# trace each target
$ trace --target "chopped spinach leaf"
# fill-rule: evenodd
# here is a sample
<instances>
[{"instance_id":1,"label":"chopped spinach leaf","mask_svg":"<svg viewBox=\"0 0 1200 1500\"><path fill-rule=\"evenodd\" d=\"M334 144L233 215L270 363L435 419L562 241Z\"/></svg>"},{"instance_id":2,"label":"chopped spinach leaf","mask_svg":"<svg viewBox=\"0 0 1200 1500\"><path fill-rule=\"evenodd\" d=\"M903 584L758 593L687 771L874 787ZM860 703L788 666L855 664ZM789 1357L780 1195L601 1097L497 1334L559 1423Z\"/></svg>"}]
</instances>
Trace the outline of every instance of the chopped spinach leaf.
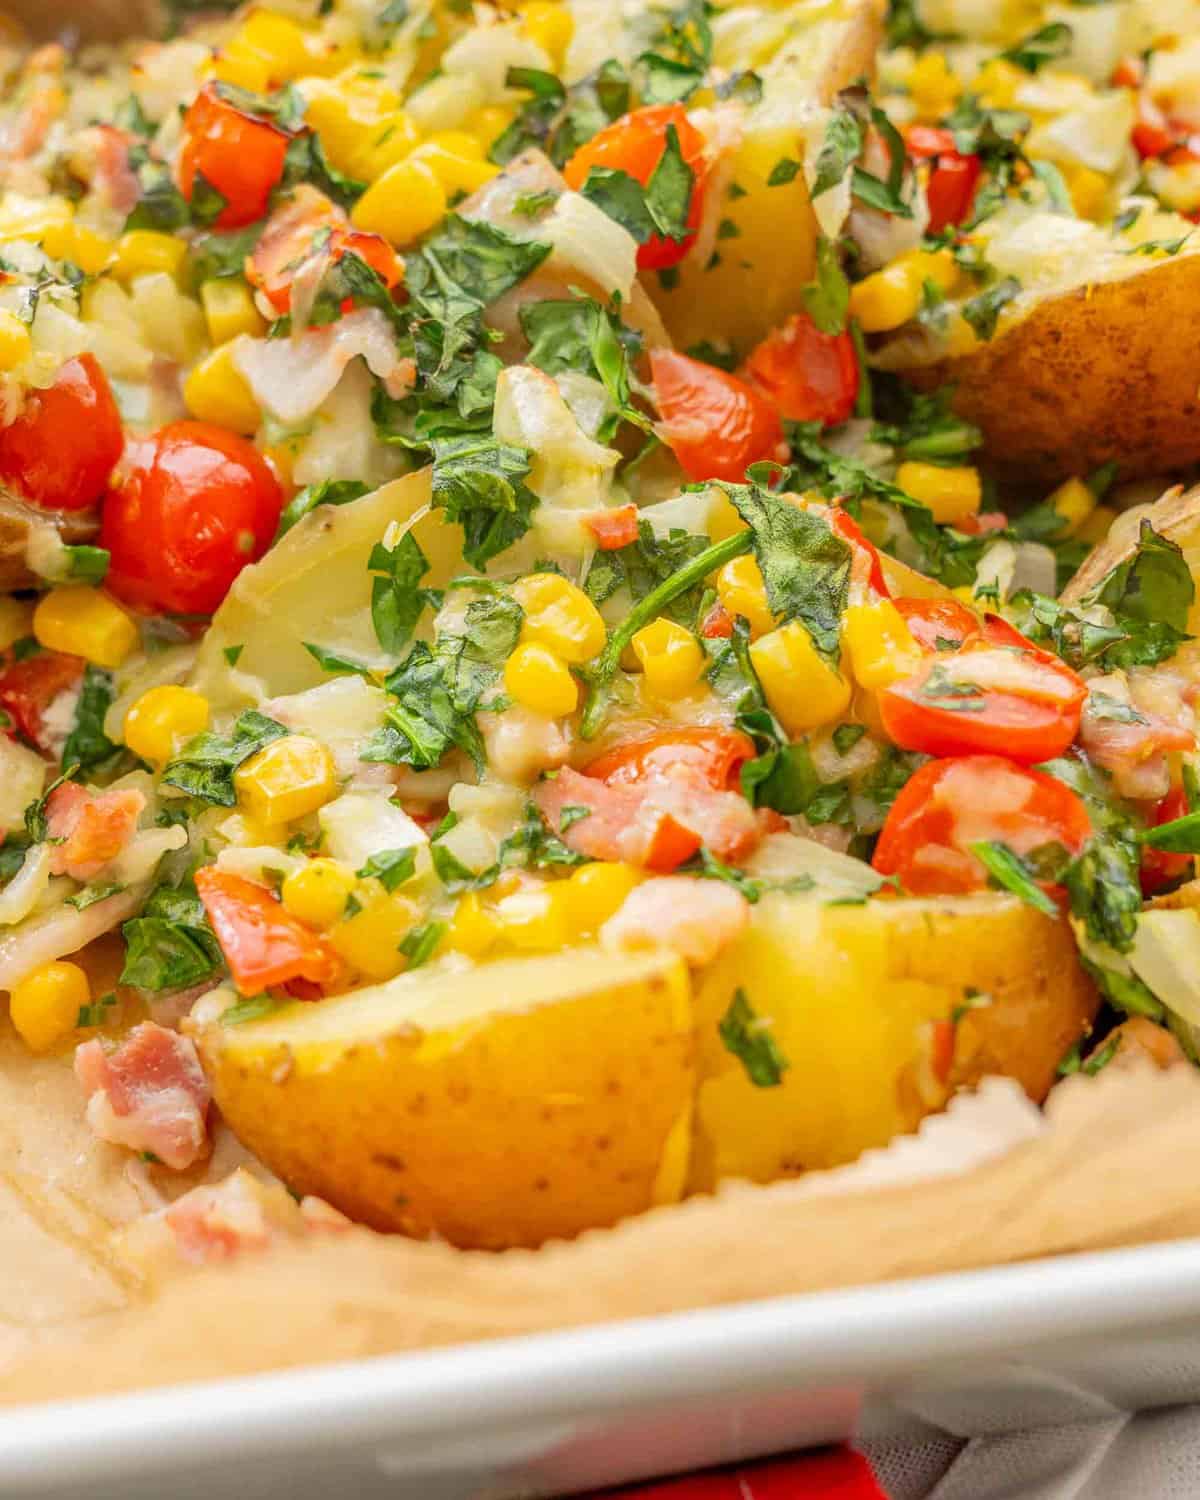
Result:
<instances>
[{"instance_id":1,"label":"chopped spinach leaf","mask_svg":"<svg viewBox=\"0 0 1200 1500\"><path fill-rule=\"evenodd\" d=\"M790 1063L770 1033L769 1022L762 1021L753 1010L744 990L739 986L718 1025L718 1033L725 1048L740 1061L750 1082L758 1088L779 1086Z\"/></svg>"}]
</instances>

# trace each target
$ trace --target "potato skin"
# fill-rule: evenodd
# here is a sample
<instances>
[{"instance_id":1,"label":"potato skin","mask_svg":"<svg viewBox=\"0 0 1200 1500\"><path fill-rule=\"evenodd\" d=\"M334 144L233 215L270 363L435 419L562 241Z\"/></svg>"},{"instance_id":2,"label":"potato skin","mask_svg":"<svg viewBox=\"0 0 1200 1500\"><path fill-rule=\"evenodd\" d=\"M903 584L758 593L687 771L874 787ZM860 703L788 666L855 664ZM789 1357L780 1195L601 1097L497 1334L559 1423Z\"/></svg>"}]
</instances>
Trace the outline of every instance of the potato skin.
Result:
<instances>
[{"instance_id":1,"label":"potato skin","mask_svg":"<svg viewBox=\"0 0 1200 1500\"><path fill-rule=\"evenodd\" d=\"M941 1107L953 1090L993 1073L1011 1075L1038 1101L1046 1095L1062 1055L1085 1033L1099 1002L1080 966L1068 923L1048 919L1008 895L990 894L962 898L874 900L862 906L825 905L803 897L772 894L755 907L747 933L698 982L696 1001L700 1075L690 1188L707 1190L723 1177L739 1176L761 1181L841 1164L914 1128L924 1115ZM778 1087L756 1087L719 1037L718 1024L738 987L790 1063ZM949 1078L941 1084L929 1066L934 1024L962 1008L973 990L991 996L991 1004L961 1011Z\"/></svg>"},{"instance_id":2,"label":"potato skin","mask_svg":"<svg viewBox=\"0 0 1200 1500\"><path fill-rule=\"evenodd\" d=\"M378 1031L343 1044L285 1045L288 1015L306 1024L316 1007L294 1006L265 1023L200 1025L197 1039L221 1112L240 1139L295 1191L320 1195L359 1222L420 1237L436 1234L461 1246L494 1249L534 1245L618 1220L681 1195L695 1072L687 972L677 958L607 959L595 949L553 956L564 977L559 995L545 1003L521 1005L522 980L541 959L504 961L456 977L478 997L476 1017L444 1028L414 1023L412 1000L380 1006ZM321 1002L323 1030L336 1031L338 1009L358 1001L352 996Z\"/></svg>"},{"instance_id":3,"label":"potato skin","mask_svg":"<svg viewBox=\"0 0 1200 1500\"><path fill-rule=\"evenodd\" d=\"M984 431L988 467L1001 481L1042 490L1070 475L1083 475L1111 460L1119 462L1122 479L1166 472L1200 461L1200 346L1180 333L1189 327L1200 298L1200 256L1180 255L1119 281L1083 286L1040 303L1021 321L970 353L904 372L923 391L955 383L954 410Z\"/></svg>"}]
</instances>

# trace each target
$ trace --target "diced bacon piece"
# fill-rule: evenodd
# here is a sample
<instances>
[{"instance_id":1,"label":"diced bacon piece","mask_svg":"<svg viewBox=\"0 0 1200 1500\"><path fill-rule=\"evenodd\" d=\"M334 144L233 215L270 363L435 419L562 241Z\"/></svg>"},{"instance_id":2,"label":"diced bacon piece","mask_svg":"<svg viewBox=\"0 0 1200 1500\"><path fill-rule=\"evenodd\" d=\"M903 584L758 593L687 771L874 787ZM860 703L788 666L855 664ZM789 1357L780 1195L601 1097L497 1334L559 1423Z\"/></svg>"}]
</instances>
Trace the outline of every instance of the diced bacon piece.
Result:
<instances>
[{"instance_id":1,"label":"diced bacon piece","mask_svg":"<svg viewBox=\"0 0 1200 1500\"><path fill-rule=\"evenodd\" d=\"M222 1182L200 1186L181 1196L165 1212L163 1217L174 1237L175 1247L182 1258L195 1264L227 1260L244 1251L260 1251L269 1247L272 1239L272 1227L262 1186L250 1174L239 1170Z\"/></svg>"},{"instance_id":2,"label":"diced bacon piece","mask_svg":"<svg viewBox=\"0 0 1200 1500\"><path fill-rule=\"evenodd\" d=\"M1194 749L1196 736L1187 729L1159 715L1134 705L1116 676L1093 679L1089 684L1090 693L1080 721L1079 742L1092 760L1112 775L1118 794L1138 800L1158 800L1165 796L1170 786L1169 753Z\"/></svg>"},{"instance_id":3,"label":"diced bacon piece","mask_svg":"<svg viewBox=\"0 0 1200 1500\"><path fill-rule=\"evenodd\" d=\"M95 793L73 782L65 782L52 792L47 804L48 835L52 844L51 873L83 881L90 880L122 851L134 836L139 818L146 805L144 794L135 790L112 790Z\"/></svg>"},{"instance_id":4,"label":"diced bacon piece","mask_svg":"<svg viewBox=\"0 0 1200 1500\"><path fill-rule=\"evenodd\" d=\"M114 212L127 217L136 205L140 194L139 182L129 163L129 150L134 138L127 132L114 126L98 124L87 128L77 138L76 155L90 184L101 192Z\"/></svg>"},{"instance_id":5,"label":"diced bacon piece","mask_svg":"<svg viewBox=\"0 0 1200 1500\"><path fill-rule=\"evenodd\" d=\"M543 814L572 850L594 859L625 861L668 873L704 845L719 858L736 862L751 853L761 839L762 829L753 809L739 793L715 789L692 767L684 763L642 784L612 786L566 767L534 789L533 797ZM589 815L561 827L562 812L567 807L587 807Z\"/></svg>"},{"instance_id":6,"label":"diced bacon piece","mask_svg":"<svg viewBox=\"0 0 1200 1500\"><path fill-rule=\"evenodd\" d=\"M593 511L583 518L583 524L595 539L600 550L618 550L637 541L639 532L637 507L633 503L620 507Z\"/></svg>"},{"instance_id":7,"label":"diced bacon piece","mask_svg":"<svg viewBox=\"0 0 1200 1500\"><path fill-rule=\"evenodd\" d=\"M668 947L694 967L710 963L743 932L749 917L749 905L744 896L725 883L679 876L666 876L644 882L632 891L614 916L599 931L603 947L619 950Z\"/></svg>"},{"instance_id":8,"label":"diced bacon piece","mask_svg":"<svg viewBox=\"0 0 1200 1500\"><path fill-rule=\"evenodd\" d=\"M208 1153L206 1118L211 1092L192 1041L149 1021L136 1026L119 1046L108 1052L97 1038L76 1048L75 1074L88 1097L87 1120L96 1135L112 1144L150 1153L174 1170L184 1170Z\"/></svg>"}]
</instances>

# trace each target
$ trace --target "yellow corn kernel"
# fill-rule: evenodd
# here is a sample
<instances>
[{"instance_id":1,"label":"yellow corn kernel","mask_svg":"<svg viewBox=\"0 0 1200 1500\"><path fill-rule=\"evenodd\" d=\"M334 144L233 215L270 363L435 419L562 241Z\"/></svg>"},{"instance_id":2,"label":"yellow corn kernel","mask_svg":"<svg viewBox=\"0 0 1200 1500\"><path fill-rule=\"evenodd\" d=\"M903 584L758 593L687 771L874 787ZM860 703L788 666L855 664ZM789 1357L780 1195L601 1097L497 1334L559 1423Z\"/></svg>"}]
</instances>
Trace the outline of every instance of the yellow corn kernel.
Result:
<instances>
[{"instance_id":1,"label":"yellow corn kernel","mask_svg":"<svg viewBox=\"0 0 1200 1500\"><path fill-rule=\"evenodd\" d=\"M743 617L749 622L752 638L762 635L774 629L775 620L768 604L764 582L757 562L751 555L743 555L725 564L717 574L716 590L721 603L730 615Z\"/></svg>"},{"instance_id":2,"label":"yellow corn kernel","mask_svg":"<svg viewBox=\"0 0 1200 1500\"><path fill-rule=\"evenodd\" d=\"M6 650L18 640L24 639L32 634L33 604L19 600L10 595L0 596L0 651Z\"/></svg>"},{"instance_id":3,"label":"yellow corn kernel","mask_svg":"<svg viewBox=\"0 0 1200 1500\"><path fill-rule=\"evenodd\" d=\"M922 653L903 616L890 601L882 600L873 604L852 605L844 612L842 624L842 641L848 655L851 674L860 686L869 690L878 690L903 677L912 675L921 665Z\"/></svg>"},{"instance_id":4,"label":"yellow corn kernel","mask_svg":"<svg viewBox=\"0 0 1200 1500\"><path fill-rule=\"evenodd\" d=\"M161 765L170 760L179 745L207 728L210 716L210 704L202 694L181 686L161 685L150 689L139 697L126 713L123 729L124 743L133 754L153 765Z\"/></svg>"},{"instance_id":5,"label":"yellow corn kernel","mask_svg":"<svg viewBox=\"0 0 1200 1500\"><path fill-rule=\"evenodd\" d=\"M695 687L705 670L707 659L695 636L681 624L661 616L637 632L632 639L632 649L642 670L646 689L651 697L670 701L683 697Z\"/></svg>"},{"instance_id":6,"label":"yellow corn kernel","mask_svg":"<svg viewBox=\"0 0 1200 1500\"><path fill-rule=\"evenodd\" d=\"M936 121L953 108L962 91L962 85L950 67L944 54L939 51L930 50L922 54L914 65L908 81L909 92L918 115L924 121Z\"/></svg>"},{"instance_id":7,"label":"yellow corn kernel","mask_svg":"<svg viewBox=\"0 0 1200 1500\"><path fill-rule=\"evenodd\" d=\"M972 90L979 95L981 103L991 108L1011 108L1015 102L1017 90L1029 80L1029 75L1021 68L1004 58L994 58L984 64L977 75Z\"/></svg>"},{"instance_id":8,"label":"yellow corn kernel","mask_svg":"<svg viewBox=\"0 0 1200 1500\"><path fill-rule=\"evenodd\" d=\"M315 39L289 17L268 9L254 9L235 34L225 52L234 59L259 60L272 84L282 84L307 73L320 71L314 64L316 50L312 44Z\"/></svg>"},{"instance_id":9,"label":"yellow corn kernel","mask_svg":"<svg viewBox=\"0 0 1200 1500\"><path fill-rule=\"evenodd\" d=\"M896 266L903 266L914 281L919 293L926 282L932 283L942 294L951 294L958 286L960 279L960 271L952 253L947 248L934 251L912 251L892 263Z\"/></svg>"},{"instance_id":10,"label":"yellow corn kernel","mask_svg":"<svg viewBox=\"0 0 1200 1500\"><path fill-rule=\"evenodd\" d=\"M337 859L313 858L287 876L282 885L280 893L283 905L293 916L311 926L322 929L330 928L344 916L347 903L356 886L355 872Z\"/></svg>"},{"instance_id":11,"label":"yellow corn kernel","mask_svg":"<svg viewBox=\"0 0 1200 1500\"><path fill-rule=\"evenodd\" d=\"M595 862L577 867L565 883L569 917L576 936L592 935L618 911L632 890L641 882L642 874L635 866L622 862Z\"/></svg>"},{"instance_id":12,"label":"yellow corn kernel","mask_svg":"<svg viewBox=\"0 0 1200 1500\"><path fill-rule=\"evenodd\" d=\"M502 898L495 905L494 912L499 925L499 936L507 945L522 951L551 952L564 948L571 940L569 900L564 883L549 883L539 887L528 886Z\"/></svg>"},{"instance_id":13,"label":"yellow corn kernel","mask_svg":"<svg viewBox=\"0 0 1200 1500\"><path fill-rule=\"evenodd\" d=\"M420 916L420 909L405 897L392 893L381 892L366 900L360 910L336 923L329 932L329 940L336 951L351 967L370 979L385 980L401 972L407 962L399 947Z\"/></svg>"},{"instance_id":14,"label":"yellow corn kernel","mask_svg":"<svg viewBox=\"0 0 1200 1500\"><path fill-rule=\"evenodd\" d=\"M97 665L110 669L118 668L139 643L139 631L132 618L109 596L87 585L68 585L51 589L36 605L33 622L35 637L44 648L78 656Z\"/></svg>"},{"instance_id":15,"label":"yellow corn kernel","mask_svg":"<svg viewBox=\"0 0 1200 1500\"><path fill-rule=\"evenodd\" d=\"M397 110L364 135L355 158L356 168L354 175L359 179L373 183L392 167L407 159L418 143L419 131L411 116L403 111Z\"/></svg>"},{"instance_id":16,"label":"yellow corn kernel","mask_svg":"<svg viewBox=\"0 0 1200 1500\"><path fill-rule=\"evenodd\" d=\"M288 823L316 811L336 794L336 784L332 757L324 744L310 736L290 735L272 742L252 756L235 772L234 781L239 807L251 817L268 824Z\"/></svg>"},{"instance_id":17,"label":"yellow corn kernel","mask_svg":"<svg viewBox=\"0 0 1200 1500\"><path fill-rule=\"evenodd\" d=\"M922 281L905 257L851 286L848 311L866 333L887 332L899 327L914 317L921 305Z\"/></svg>"},{"instance_id":18,"label":"yellow corn kernel","mask_svg":"<svg viewBox=\"0 0 1200 1500\"><path fill-rule=\"evenodd\" d=\"M445 941L449 947L476 959L483 957L495 945L500 933L500 923L492 911L484 906L477 892L469 892L460 898L448 928Z\"/></svg>"},{"instance_id":19,"label":"yellow corn kernel","mask_svg":"<svg viewBox=\"0 0 1200 1500\"><path fill-rule=\"evenodd\" d=\"M480 153L473 156L464 155L427 142L418 147L410 156L409 161L422 163L431 169L448 197L461 193L473 193L498 174L500 169L496 164L482 160Z\"/></svg>"},{"instance_id":20,"label":"yellow corn kernel","mask_svg":"<svg viewBox=\"0 0 1200 1500\"><path fill-rule=\"evenodd\" d=\"M468 122L467 129L478 141L484 154L488 153L494 143L510 125L515 117L514 111L509 107L498 105L489 105L478 109Z\"/></svg>"},{"instance_id":21,"label":"yellow corn kernel","mask_svg":"<svg viewBox=\"0 0 1200 1500\"><path fill-rule=\"evenodd\" d=\"M217 52L205 71L207 77L242 88L257 94L268 94L272 88L271 65L266 58L231 43Z\"/></svg>"},{"instance_id":22,"label":"yellow corn kernel","mask_svg":"<svg viewBox=\"0 0 1200 1500\"><path fill-rule=\"evenodd\" d=\"M305 122L318 132L326 155L335 168L359 179L370 181L408 154L418 144L418 132L412 120L400 109L401 97L398 91L384 79L357 77L346 83L309 79L302 85L306 100Z\"/></svg>"},{"instance_id":23,"label":"yellow corn kernel","mask_svg":"<svg viewBox=\"0 0 1200 1500\"><path fill-rule=\"evenodd\" d=\"M806 629L797 621L792 621L755 641L750 647L750 655L769 706L791 736L796 736L841 717L850 704L852 685L818 653Z\"/></svg>"},{"instance_id":24,"label":"yellow corn kernel","mask_svg":"<svg viewBox=\"0 0 1200 1500\"><path fill-rule=\"evenodd\" d=\"M446 193L429 164L404 160L391 167L376 180L354 207L351 217L356 228L380 234L394 244L404 246L411 244L441 221L447 210Z\"/></svg>"},{"instance_id":25,"label":"yellow corn kernel","mask_svg":"<svg viewBox=\"0 0 1200 1500\"><path fill-rule=\"evenodd\" d=\"M565 662L576 664L589 660L603 649L607 636L605 624L597 608L584 591L559 574L546 572L528 575L514 584L513 593L525 614L521 634L522 642L537 642L547 647Z\"/></svg>"},{"instance_id":26,"label":"yellow corn kernel","mask_svg":"<svg viewBox=\"0 0 1200 1500\"><path fill-rule=\"evenodd\" d=\"M476 161L483 161L486 153L478 137L466 130L458 129L445 129L431 132L422 144L426 147L435 147L453 155Z\"/></svg>"},{"instance_id":27,"label":"yellow corn kernel","mask_svg":"<svg viewBox=\"0 0 1200 1500\"><path fill-rule=\"evenodd\" d=\"M47 254L54 258L63 258L72 246L73 234L74 206L69 200L57 197L23 200L16 204L6 204L0 211L0 245L13 240L24 239L40 242Z\"/></svg>"},{"instance_id":28,"label":"yellow corn kernel","mask_svg":"<svg viewBox=\"0 0 1200 1500\"><path fill-rule=\"evenodd\" d=\"M133 230L121 236L117 246L117 256L113 271L118 279L127 282L135 276L152 272L164 272L176 277L187 253L187 244L182 240L153 230Z\"/></svg>"},{"instance_id":29,"label":"yellow corn kernel","mask_svg":"<svg viewBox=\"0 0 1200 1500\"><path fill-rule=\"evenodd\" d=\"M200 286L199 294L205 317L210 341L216 346L222 345L244 333L256 338L265 332L267 324L255 305L252 292L247 284L239 278L223 277L206 281Z\"/></svg>"},{"instance_id":30,"label":"yellow corn kernel","mask_svg":"<svg viewBox=\"0 0 1200 1500\"><path fill-rule=\"evenodd\" d=\"M80 1009L89 1003L91 997L90 984L83 968L70 962L54 961L40 966L15 985L11 992L9 1007L12 1024L29 1048L38 1053L48 1051L66 1038L76 1027Z\"/></svg>"},{"instance_id":31,"label":"yellow corn kernel","mask_svg":"<svg viewBox=\"0 0 1200 1500\"><path fill-rule=\"evenodd\" d=\"M1056 540L1073 536L1080 531L1097 506L1097 497L1084 481L1076 476L1065 481L1048 496L1046 502L1062 519L1062 527L1056 535Z\"/></svg>"},{"instance_id":32,"label":"yellow corn kernel","mask_svg":"<svg viewBox=\"0 0 1200 1500\"><path fill-rule=\"evenodd\" d=\"M710 492L710 502L705 524L710 537L713 542L724 540L733 535L749 529L747 524L725 492L715 487Z\"/></svg>"},{"instance_id":33,"label":"yellow corn kernel","mask_svg":"<svg viewBox=\"0 0 1200 1500\"><path fill-rule=\"evenodd\" d=\"M578 685L565 661L544 645L531 641L517 646L506 662L504 676L506 691L516 702L529 709L556 718L572 713L578 705Z\"/></svg>"},{"instance_id":34,"label":"yellow corn kernel","mask_svg":"<svg viewBox=\"0 0 1200 1500\"><path fill-rule=\"evenodd\" d=\"M262 413L248 383L234 363L232 345L226 343L217 347L191 370L184 384L183 394L189 413L198 420L217 424L243 436L253 436L262 421Z\"/></svg>"},{"instance_id":35,"label":"yellow corn kernel","mask_svg":"<svg viewBox=\"0 0 1200 1500\"><path fill-rule=\"evenodd\" d=\"M118 242L76 223L73 229L70 259L87 275L97 275L109 266L117 253Z\"/></svg>"},{"instance_id":36,"label":"yellow corn kernel","mask_svg":"<svg viewBox=\"0 0 1200 1500\"><path fill-rule=\"evenodd\" d=\"M1075 534L1077 538L1096 545L1105 540L1111 527L1117 516L1116 510L1106 505L1097 505L1079 528Z\"/></svg>"},{"instance_id":37,"label":"yellow corn kernel","mask_svg":"<svg viewBox=\"0 0 1200 1500\"><path fill-rule=\"evenodd\" d=\"M560 66L573 37L574 29L573 15L567 5L551 0L530 0L522 9L522 18L526 35L546 52L556 67Z\"/></svg>"},{"instance_id":38,"label":"yellow corn kernel","mask_svg":"<svg viewBox=\"0 0 1200 1500\"><path fill-rule=\"evenodd\" d=\"M1079 217L1098 222L1107 219L1110 190L1108 179L1101 173L1091 168L1081 165L1065 169L1063 173L1074 210Z\"/></svg>"},{"instance_id":39,"label":"yellow corn kernel","mask_svg":"<svg viewBox=\"0 0 1200 1500\"><path fill-rule=\"evenodd\" d=\"M900 465L896 478L898 486L929 509L940 524L953 524L967 517L978 513L983 495L979 472L972 466L944 466L915 461L907 461Z\"/></svg>"},{"instance_id":40,"label":"yellow corn kernel","mask_svg":"<svg viewBox=\"0 0 1200 1500\"><path fill-rule=\"evenodd\" d=\"M10 371L25 363L32 354L32 341L26 324L12 312L0 309L0 371Z\"/></svg>"}]
</instances>

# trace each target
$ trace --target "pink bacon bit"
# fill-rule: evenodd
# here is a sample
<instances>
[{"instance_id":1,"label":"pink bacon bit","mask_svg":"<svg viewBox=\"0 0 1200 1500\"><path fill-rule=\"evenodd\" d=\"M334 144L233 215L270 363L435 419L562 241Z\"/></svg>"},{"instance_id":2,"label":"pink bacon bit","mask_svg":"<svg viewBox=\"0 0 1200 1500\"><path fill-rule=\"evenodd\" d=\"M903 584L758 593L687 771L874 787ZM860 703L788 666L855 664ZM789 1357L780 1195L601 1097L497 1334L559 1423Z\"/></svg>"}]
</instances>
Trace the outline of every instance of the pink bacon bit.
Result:
<instances>
[{"instance_id":1,"label":"pink bacon bit","mask_svg":"<svg viewBox=\"0 0 1200 1500\"><path fill-rule=\"evenodd\" d=\"M143 793L133 790L113 790L95 793L73 782L65 782L51 793L46 806L48 834L52 846L50 870L52 874L69 876L79 881L88 881L123 851L136 832L138 820L146 805Z\"/></svg>"},{"instance_id":2,"label":"pink bacon bit","mask_svg":"<svg viewBox=\"0 0 1200 1500\"><path fill-rule=\"evenodd\" d=\"M149 1021L136 1026L114 1050L108 1051L97 1038L78 1046L75 1056L75 1074L88 1097L87 1120L94 1133L102 1140L140 1152L148 1152L173 1170L185 1170L206 1155L209 1148L206 1119L212 1095L192 1041Z\"/></svg>"}]
</instances>

